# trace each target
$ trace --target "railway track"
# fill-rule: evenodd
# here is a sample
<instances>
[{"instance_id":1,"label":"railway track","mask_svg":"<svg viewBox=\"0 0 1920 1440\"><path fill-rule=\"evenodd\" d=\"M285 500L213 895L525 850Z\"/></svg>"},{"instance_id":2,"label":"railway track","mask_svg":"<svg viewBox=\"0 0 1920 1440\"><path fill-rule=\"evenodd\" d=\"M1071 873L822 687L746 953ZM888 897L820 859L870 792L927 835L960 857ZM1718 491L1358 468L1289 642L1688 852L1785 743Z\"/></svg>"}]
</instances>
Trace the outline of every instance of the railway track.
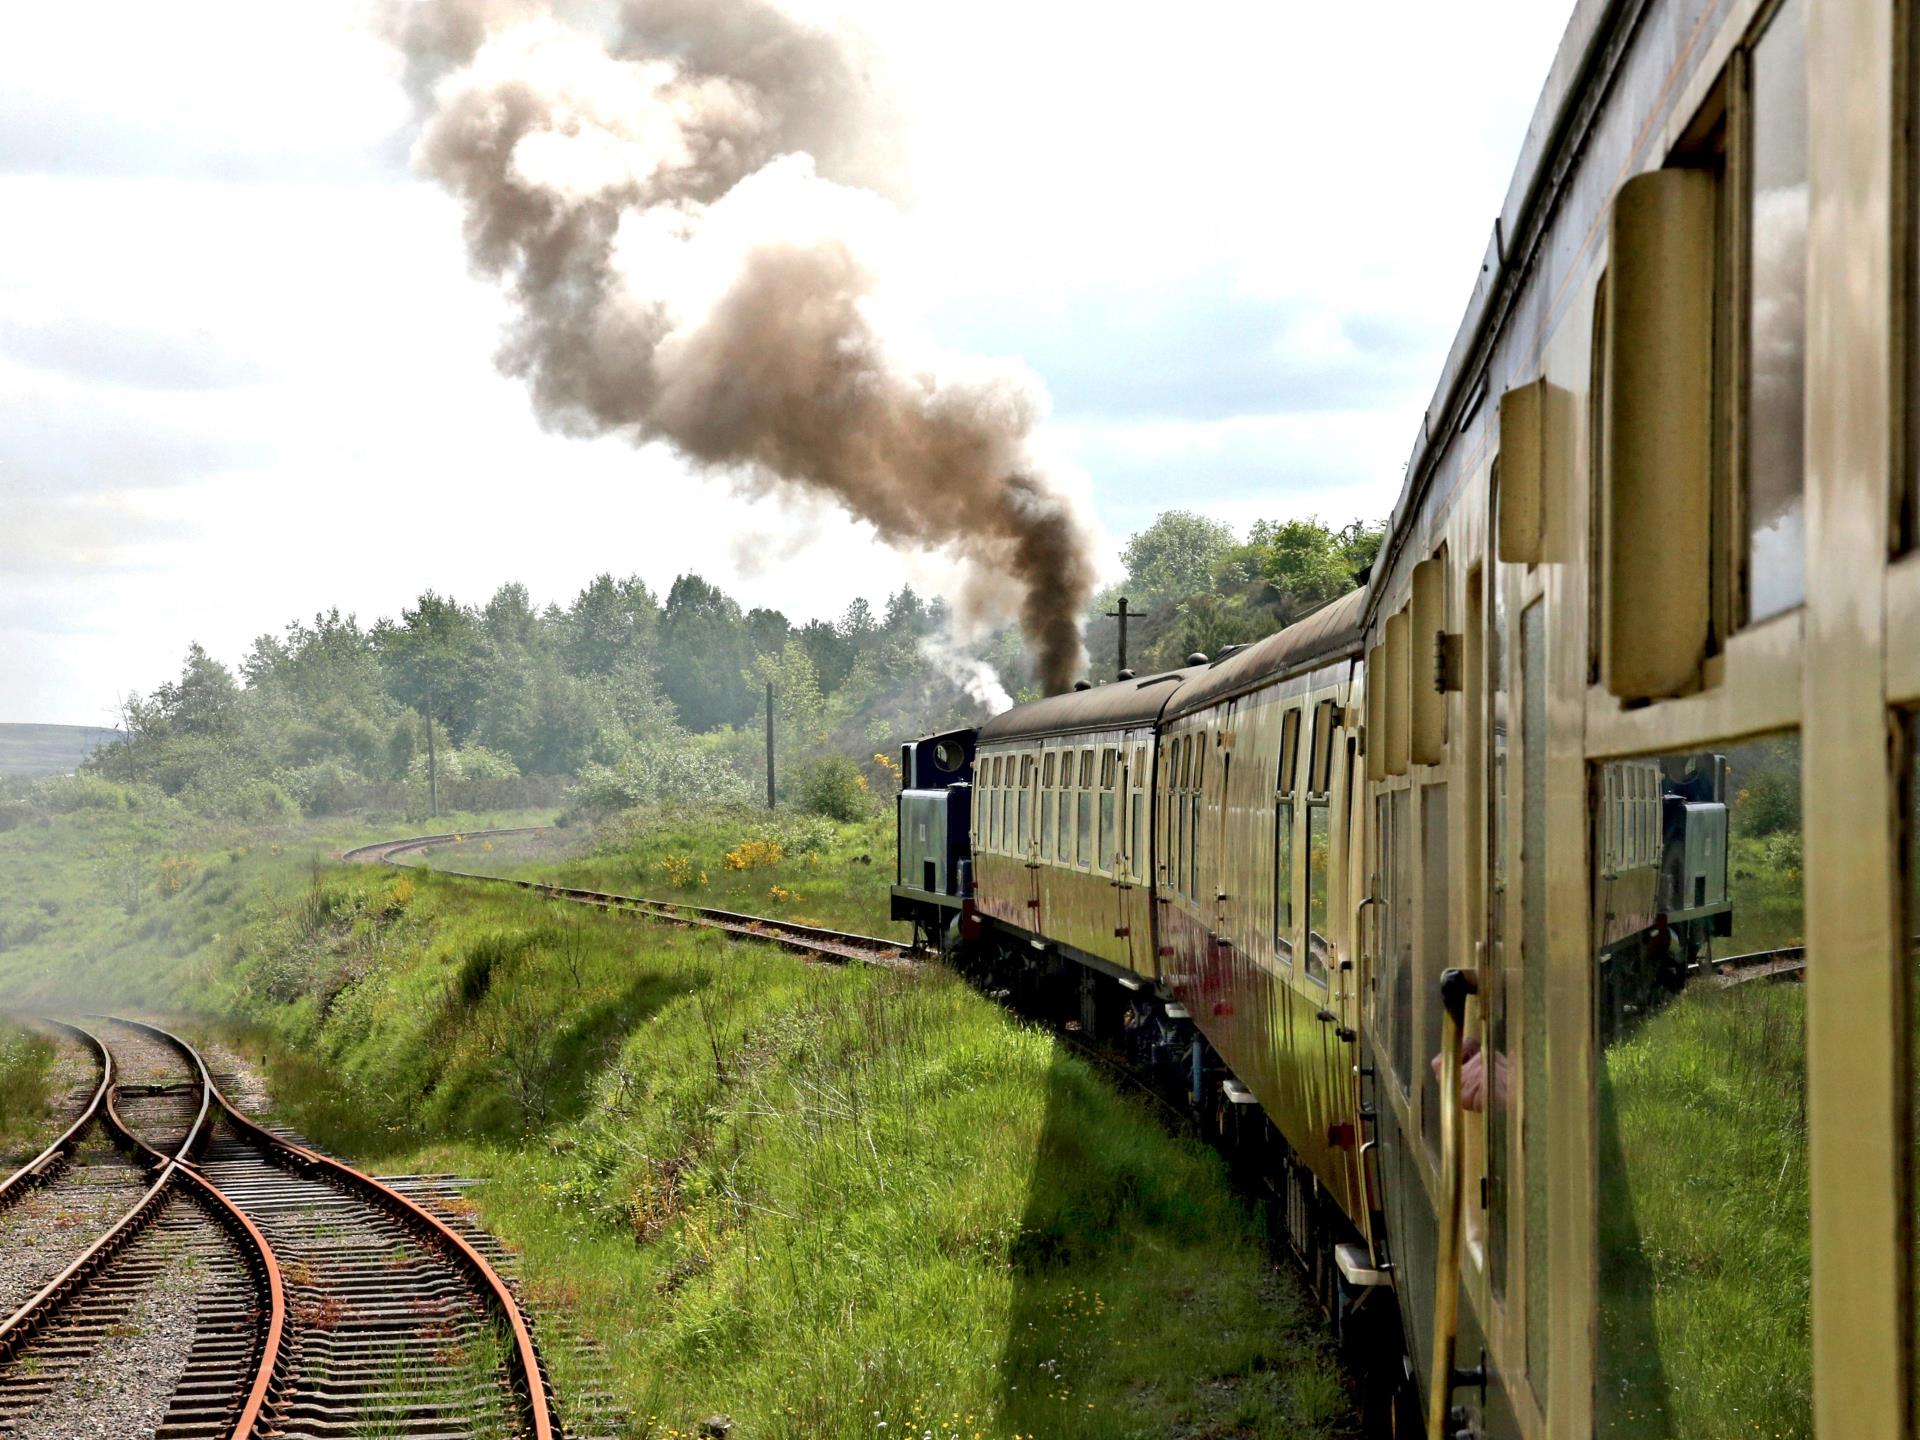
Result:
<instances>
[{"instance_id":1,"label":"railway track","mask_svg":"<svg viewBox=\"0 0 1920 1440\"><path fill-rule=\"evenodd\" d=\"M684 926L710 928L748 938L764 940L798 954L837 963L851 962L900 968L919 964L925 953L892 940L717 909L461 870L439 869L435 873L516 888L610 912L633 914ZM342 853L345 862L405 865L404 857L467 841L540 833L540 826L424 836L370 845Z\"/></svg>"},{"instance_id":2,"label":"railway track","mask_svg":"<svg viewBox=\"0 0 1920 1440\"><path fill-rule=\"evenodd\" d=\"M384 1183L254 1122L228 1099L198 1053L180 1038L141 1022L103 1019L56 1027L93 1056L99 1083L66 1130L0 1188L0 1436L151 1435L157 1440L369 1437L455 1440L562 1440L528 1318L479 1237L438 1212L434 1177Z\"/></svg>"}]
</instances>

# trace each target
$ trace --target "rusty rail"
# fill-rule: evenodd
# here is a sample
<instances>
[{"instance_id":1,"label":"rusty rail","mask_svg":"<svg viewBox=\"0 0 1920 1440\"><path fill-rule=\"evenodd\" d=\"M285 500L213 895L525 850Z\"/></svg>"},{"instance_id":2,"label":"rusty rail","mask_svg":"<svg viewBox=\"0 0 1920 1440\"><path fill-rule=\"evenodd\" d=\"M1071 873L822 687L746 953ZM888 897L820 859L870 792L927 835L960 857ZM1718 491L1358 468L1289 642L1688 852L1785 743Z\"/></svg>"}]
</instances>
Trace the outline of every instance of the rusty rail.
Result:
<instances>
[{"instance_id":1,"label":"rusty rail","mask_svg":"<svg viewBox=\"0 0 1920 1440\"><path fill-rule=\"evenodd\" d=\"M318 1175L362 1197L447 1254L473 1280L507 1329L512 1349L511 1369L514 1389L524 1413L529 1440L556 1440L560 1433L554 1417L545 1376L524 1311L490 1262L444 1220L386 1185L336 1159L305 1148L259 1125L232 1103L209 1077L207 1092L231 1127L260 1149L295 1170ZM121 1021L191 1053L205 1075L205 1066L185 1042L157 1027L130 1021ZM266 1389L256 1388L263 1400Z\"/></svg>"}]
</instances>

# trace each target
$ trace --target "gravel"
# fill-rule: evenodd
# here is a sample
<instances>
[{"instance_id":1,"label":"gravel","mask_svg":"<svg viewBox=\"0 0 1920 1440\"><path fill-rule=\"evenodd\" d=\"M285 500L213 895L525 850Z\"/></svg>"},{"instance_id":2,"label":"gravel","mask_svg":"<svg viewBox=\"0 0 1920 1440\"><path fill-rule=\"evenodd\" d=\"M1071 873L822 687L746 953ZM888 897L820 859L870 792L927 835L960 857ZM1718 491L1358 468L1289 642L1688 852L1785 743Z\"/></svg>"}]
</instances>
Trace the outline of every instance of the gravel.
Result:
<instances>
[{"instance_id":1,"label":"gravel","mask_svg":"<svg viewBox=\"0 0 1920 1440\"><path fill-rule=\"evenodd\" d=\"M71 1163L60 1171L51 1183L31 1190L19 1202L0 1213L0 1319L12 1314L133 1207L151 1181L107 1142L96 1125L76 1148Z\"/></svg>"}]
</instances>

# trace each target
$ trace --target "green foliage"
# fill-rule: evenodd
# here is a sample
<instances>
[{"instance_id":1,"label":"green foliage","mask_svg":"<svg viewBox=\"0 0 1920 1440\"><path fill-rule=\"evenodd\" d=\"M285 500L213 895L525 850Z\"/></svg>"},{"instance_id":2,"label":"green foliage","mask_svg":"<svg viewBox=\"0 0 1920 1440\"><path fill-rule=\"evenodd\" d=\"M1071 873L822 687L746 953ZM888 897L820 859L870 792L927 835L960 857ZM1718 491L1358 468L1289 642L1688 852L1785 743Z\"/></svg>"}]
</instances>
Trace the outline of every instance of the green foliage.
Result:
<instances>
[{"instance_id":1,"label":"green foliage","mask_svg":"<svg viewBox=\"0 0 1920 1440\"><path fill-rule=\"evenodd\" d=\"M808 812L843 822L856 820L872 810L872 797L862 768L849 758L838 754L821 756L803 767L799 780L801 803Z\"/></svg>"},{"instance_id":2,"label":"green foliage","mask_svg":"<svg viewBox=\"0 0 1920 1440\"><path fill-rule=\"evenodd\" d=\"M1182 509L1163 512L1148 528L1132 537L1121 553L1133 599L1139 605L1180 600L1211 587L1216 563L1232 549L1236 539L1232 526Z\"/></svg>"},{"instance_id":3,"label":"green foliage","mask_svg":"<svg viewBox=\"0 0 1920 1440\"><path fill-rule=\"evenodd\" d=\"M1316 518L1255 522L1243 543L1226 524L1184 511L1167 511L1126 546L1127 580L1098 597L1090 616L1088 639L1097 675L1118 639L1111 612L1119 595L1126 594L1134 611L1148 610L1129 630L1129 663L1138 670L1178 668L1195 651L1213 657L1227 647L1259 640L1355 587L1358 574L1372 562L1384 535L1384 526L1358 520L1335 529Z\"/></svg>"}]
</instances>

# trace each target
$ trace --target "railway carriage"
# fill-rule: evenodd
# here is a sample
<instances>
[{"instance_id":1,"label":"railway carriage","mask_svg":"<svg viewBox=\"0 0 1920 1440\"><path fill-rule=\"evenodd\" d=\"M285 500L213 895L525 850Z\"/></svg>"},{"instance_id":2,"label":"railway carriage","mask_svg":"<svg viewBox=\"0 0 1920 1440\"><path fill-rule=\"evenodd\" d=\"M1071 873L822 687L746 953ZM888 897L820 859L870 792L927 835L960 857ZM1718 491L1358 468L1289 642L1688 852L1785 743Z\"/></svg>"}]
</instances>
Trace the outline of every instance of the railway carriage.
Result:
<instances>
[{"instance_id":1,"label":"railway carriage","mask_svg":"<svg viewBox=\"0 0 1920 1440\"><path fill-rule=\"evenodd\" d=\"M1920 708L1920 447L1913 432L1920 243L1916 243L1916 8L1882 0L1580 0L1553 68L1367 586L1351 598L1217 663L1020 707L981 729L970 890L931 898L903 874L895 905L912 916L962 915L974 953L1077 979L1088 1019L1137 1027L1182 1064L1196 1102L1277 1178L1290 1228L1347 1307L1395 1299L1429 1436L1804 1435L1891 1440L1916 1433L1916 1268L1915 760Z\"/></svg>"}]
</instances>

